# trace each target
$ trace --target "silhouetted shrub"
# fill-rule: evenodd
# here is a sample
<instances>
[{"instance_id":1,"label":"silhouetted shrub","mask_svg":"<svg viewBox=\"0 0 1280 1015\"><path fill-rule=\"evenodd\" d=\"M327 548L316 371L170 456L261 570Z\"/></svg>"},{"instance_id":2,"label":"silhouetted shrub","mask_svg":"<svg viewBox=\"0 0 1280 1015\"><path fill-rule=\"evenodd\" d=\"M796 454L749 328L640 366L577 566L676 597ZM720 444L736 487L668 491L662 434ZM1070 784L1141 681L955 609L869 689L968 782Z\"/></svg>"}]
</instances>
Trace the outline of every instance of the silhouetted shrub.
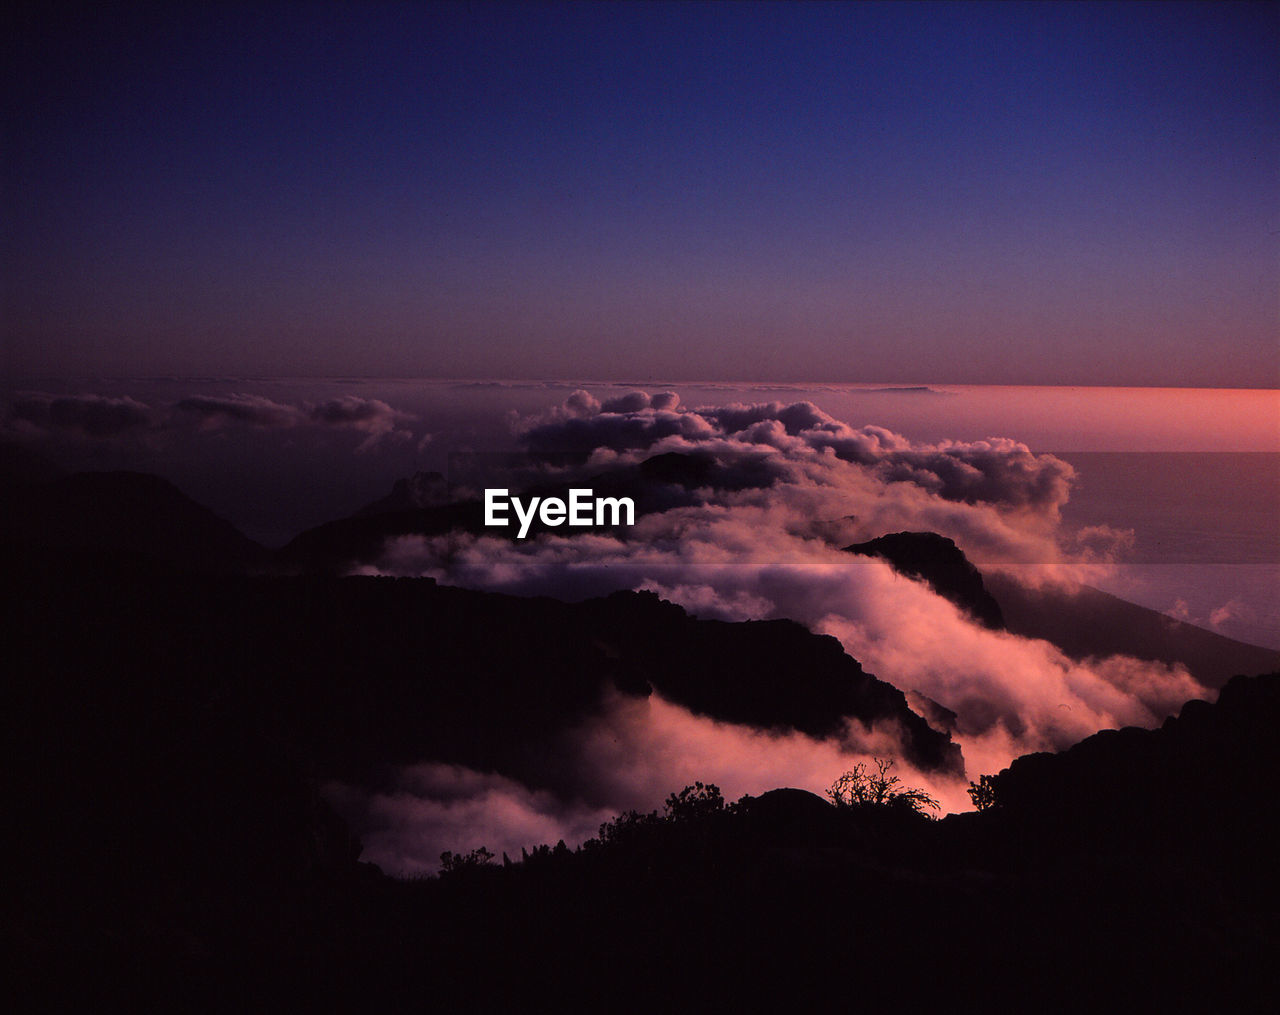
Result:
<instances>
[{"instance_id":1,"label":"silhouetted shrub","mask_svg":"<svg viewBox=\"0 0 1280 1015\"><path fill-rule=\"evenodd\" d=\"M932 817L927 811L940 809L939 802L922 789L902 786L899 778L888 773L895 763L894 759L876 759L876 771L872 772L865 763L860 763L837 779L826 793L839 808L883 808L909 812L926 817Z\"/></svg>"},{"instance_id":2,"label":"silhouetted shrub","mask_svg":"<svg viewBox=\"0 0 1280 1015\"><path fill-rule=\"evenodd\" d=\"M654 828L658 826L662 820L655 811L644 813L631 810L619 815L614 819L601 825L597 839L590 840L583 846L590 848L597 846L612 846L631 843L650 837Z\"/></svg>"},{"instance_id":3,"label":"silhouetted shrub","mask_svg":"<svg viewBox=\"0 0 1280 1015\"><path fill-rule=\"evenodd\" d=\"M703 785L700 781L668 796L665 805L667 821L684 821L697 820L724 810L725 803L718 787L714 784Z\"/></svg>"},{"instance_id":4,"label":"silhouetted shrub","mask_svg":"<svg viewBox=\"0 0 1280 1015\"><path fill-rule=\"evenodd\" d=\"M441 855L442 874L456 874L467 870L494 865L495 855L484 846L480 846L466 854L444 851Z\"/></svg>"},{"instance_id":5,"label":"silhouetted shrub","mask_svg":"<svg viewBox=\"0 0 1280 1015\"><path fill-rule=\"evenodd\" d=\"M982 811L999 805L999 798L997 789L998 785L996 777L991 775L982 775L977 782L971 782L968 790L968 794L976 809Z\"/></svg>"}]
</instances>

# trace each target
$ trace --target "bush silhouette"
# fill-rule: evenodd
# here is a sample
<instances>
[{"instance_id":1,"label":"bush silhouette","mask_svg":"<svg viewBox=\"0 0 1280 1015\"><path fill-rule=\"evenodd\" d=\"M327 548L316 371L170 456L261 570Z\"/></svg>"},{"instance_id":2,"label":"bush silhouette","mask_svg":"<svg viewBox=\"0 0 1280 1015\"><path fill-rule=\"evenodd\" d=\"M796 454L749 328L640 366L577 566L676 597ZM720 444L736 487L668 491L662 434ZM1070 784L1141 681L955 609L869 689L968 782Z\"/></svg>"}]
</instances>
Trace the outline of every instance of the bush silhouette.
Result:
<instances>
[{"instance_id":1,"label":"bush silhouette","mask_svg":"<svg viewBox=\"0 0 1280 1015\"><path fill-rule=\"evenodd\" d=\"M997 789L998 785L996 777L991 775L982 775L977 782L971 782L967 792L976 809L982 811L996 806L1000 803Z\"/></svg>"},{"instance_id":2,"label":"bush silhouette","mask_svg":"<svg viewBox=\"0 0 1280 1015\"><path fill-rule=\"evenodd\" d=\"M838 808L875 808L907 812L926 817L933 817L927 811L940 809L939 802L922 789L902 786L900 778L888 773L895 763L893 759L877 759L874 772L864 763L860 763L839 777L826 792Z\"/></svg>"},{"instance_id":3,"label":"bush silhouette","mask_svg":"<svg viewBox=\"0 0 1280 1015\"><path fill-rule=\"evenodd\" d=\"M440 857L442 874L455 874L464 872L468 870L494 865L495 855L485 847L481 846L465 854L445 850Z\"/></svg>"},{"instance_id":4,"label":"bush silhouette","mask_svg":"<svg viewBox=\"0 0 1280 1015\"><path fill-rule=\"evenodd\" d=\"M677 793L670 794L665 803L666 819L672 821L682 821L695 820L723 810L725 805L720 789L714 784L704 784L699 781Z\"/></svg>"}]
</instances>

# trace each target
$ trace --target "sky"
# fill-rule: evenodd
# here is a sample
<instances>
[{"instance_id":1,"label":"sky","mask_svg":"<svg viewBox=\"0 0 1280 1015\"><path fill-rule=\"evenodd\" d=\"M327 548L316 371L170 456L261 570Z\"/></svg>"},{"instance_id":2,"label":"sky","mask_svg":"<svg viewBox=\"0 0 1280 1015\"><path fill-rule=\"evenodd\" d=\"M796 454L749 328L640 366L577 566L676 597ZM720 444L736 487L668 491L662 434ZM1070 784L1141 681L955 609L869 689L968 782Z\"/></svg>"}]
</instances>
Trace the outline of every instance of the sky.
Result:
<instances>
[{"instance_id":1,"label":"sky","mask_svg":"<svg viewBox=\"0 0 1280 1015\"><path fill-rule=\"evenodd\" d=\"M10 14L4 34L2 328L5 376L158 375L464 377L1280 387L1280 7L1264 4L482 4L371 4L49 7Z\"/></svg>"}]
</instances>

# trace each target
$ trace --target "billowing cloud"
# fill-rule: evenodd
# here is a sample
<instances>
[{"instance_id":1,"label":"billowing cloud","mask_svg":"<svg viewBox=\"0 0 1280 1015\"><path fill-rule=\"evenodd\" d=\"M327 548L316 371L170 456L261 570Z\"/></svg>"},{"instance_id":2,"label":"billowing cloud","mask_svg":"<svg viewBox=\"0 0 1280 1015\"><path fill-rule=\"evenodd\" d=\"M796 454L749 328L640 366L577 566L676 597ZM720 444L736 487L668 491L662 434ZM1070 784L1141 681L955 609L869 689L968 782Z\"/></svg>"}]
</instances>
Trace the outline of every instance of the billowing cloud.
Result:
<instances>
[{"instance_id":1,"label":"billowing cloud","mask_svg":"<svg viewBox=\"0 0 1280 1015\"><path fill-rule=\"evenodd\" d=\"M1240 598L1232 598L1215 606L1203 604L1195 610L1185 598L1179 597L1163 611L1168 615L1180 621L1208 628L1230 637L1234 625L1246 625L1259 623L1260 618L1259 611L1251 604Z\"/></svg>"},{"instance_id":2,"label":"billowing cloud","mask_svg":"<svg viewBox=\"0 0 1280 1015\"><path fill-rule=\"evenodd\" d=\"M608 400L598 409L603 412L621 414L641 412L648 409L661 412L667 412L675 410L679 403L679 396L673 392L662 392L652 396L642 391L634 391Z\"/></svg>"},{"instance_id":3,"label":"billowing cloud","mask_svg":"<svg viewBox=\"0 0 1280 1015\"><path fill-rule=\"evenodd\" d=\"M1187 699L1208 695L1184 669L1120 656L1078 663L1048 643L985 628L919 582L904 578L879 559L848 555L812 541L799 541L780 559L753 559L744 540L762 526L746 524L738 546L726 530L716 542L700 539L638 550L635 543L598 536L543 539L520 555L495 539L457 540L451 580L475 587L561 595L594 595L618 586L649 589L703 617L738 620L790 617L837 639L869 672L956 712L953 736L963 749L968 777L998 771L1029 750L1060 750L1101 728L1130 725L1153 726ZM430 870L442 849L509 849L565 839L572 846L594 832L600 813L658 807L666 794L696 780L718 783L729 799L786 785L821 793L842 772L874 757L895 757L906 784L924 787L950 810L967 809L966 779L911 769L894 726L855 727L823 739L751 729L698 716L655 695L648 699L618 697L565 743L547 747L575 777L546 797L527 789L485 792L464 811L451 804L452 823L444 824L431 793L399 794L395 805L414 815L412 836L385 817L376 818L375 860L394 866L407 848L420 856L405 869ZM423 841L405 842L430 830L429 863L419 867ZM476 828L492 829L491 839L477 837ZM528 816L535 798L537 822Z\"/></svg>"},{"instance_id":4,"label":"billowing cloud","mask_svg":"<svg viewBox=\"0 0 1280 1015\"><path fill-rule=\"evenodd\" d=\"M590 403L580 397L575 403L572 395L566 406L572 410L562 416L529 426L522 434L525 443L533 452L549 452L591 450L602 448L618 451L648 449L667 438L680 437L695 441L714 436L716 432L711 422L696 413L646 407L636 410L610 411L602 407L599 412L588 414L583 411ZM606 403L611 406L631 404L628 397Z\"/></svg>"},{"instance_id":5,"label":"billowing cloud","mask_svg":"<svg viewBox=\"0 0 1280 1015\"><path fill-rule=\"evenodd\" d=\"M1219 630L1230 622L1242 619L1253 620L1256 614L1242 601L1238 599L1232 599L1211 611L1209 615L1209 622L1212 628Z\"/></svg>"},{"instance_id":6,"label":"billowing cloud","mask_svg":"<svg viewBox=\"0 0 1280 1015\"><path fill-rule=\"evenodd\" d=\"M633 486L650 504L630 529L567 535L555 530L521 542L486 535L406 536L388 541L380 558L359 568L366 573L419 574L474 588L581 600L622 588L651 590L700 616L738 621L786 617L837 639L870 673L951 710L970 776L997 771L1022 752L1062 749L1101 728L1156 724L1184 701L1207 693L1183 668L1124 657L1076 661L1046 642L986 628L921 582L901 576L882 560L845 553L842 546L896 531L934 531L954 539L970 558L1030 583L1055 579L1063 565L1096 567L1124 546L1132 533L1094 528L1069 541L1060 533L1060 514L1075 475L1070 465L1009 438L921 445L879 426L851 427L805 401L683 409L676 396L631 393L602 403L581 390L547 414L517 422L517 429L532 451L577 450L569 460L533 455L518 483ZM728 795L788 784L821 791L842 770L876 753L902 758L892 729L872 730L876 743L777 736L702 720L657 699L642 704L619 702L583 731L576 745L598 777L568 789L593 810L655 807L665 793L697 779L720 782ZM953 809L967 806L963 781L916 773L916 779Z\"/></svg>"},{"instance_id":7,"label":"billowing cloud","mask_svg":"<svg viewBox=\"0 0 1280 1015\"><path fill-rule=\"evenodd\" d=\"M409 875L436 872L442 851L467 852L482 845L500 855L505 851L519 856L520 849L565 840L577 844L594 835L600 824L613 816L609 810L593 808L579 801L565 800L548 790L534 790L503 776L440 763L422 763L399 771L394 787L371 795L349 785L334 783L325 787L325 795L352 824L362 829L363 858L394 874Z\"/></svg>"},{"instance_id":8,"label":"billowing cloud","mask_svg":"<svg viewBox=\"0 0 1280 1015\"><path fill-rule=\"evenodd\" d=\"M917 690L960 714L959 733L981 737L1000 724L1027 750L1059 749L1104 726L1152 723L1204 690L1184 671L1146 662L1133 668L1106 660L1089 664L1075 663L1050 644L988 629L920 582L902 577L881 559L853 556L821 542L777 531L777 520L759 510L728 513L708 521L689 508L663 516L673 526L651 539L596 535L545 538L516 546L491 537L405 537L390 544L376 570L399 574L426 574L461 585L527 595L548 594L570 599L603 594L619 587L649 589L701 616L729 620L788 618L835 637L871 672L905 690Z\"/></svg>"},{"instance_id":9,"label":"billowing cloud","mask_svg":"<svg viewBox=\"0 0 1280 1015\"><path fill-rule=\"evenodd\" d=\"M900 483L915 486L944 500L1037 514L1056 524L1060 506L1066 502L1075 473L1071 465L1051 455L1033 453L1025 444L1008 438L991 438L983 441L918 444L874 424L856 428L825 413L811 402L775 402L683 409L674 392L652 396L636 391L601 404L585 391L577 391L558 409L518 424L518 432L531 451L615 452L639 459L658 452L708 453L724 461L743 454L770 455L779 481L837 486L858 478L874 480L883 486Z\"/></svg>"},{"instance_id":10,"label":"billowing cloud","mask_svg":"<svg viewBox=\"0 0 1280 1015\"><path fill-rule=\"evenodd\" d=\"M413 420L411 415L394 409L384 401L347 395L315 405L309 411L310 421L327 426L353 429L368 435L356 450L363 451L371 449L385 438L412 439L412 431L401 427Z\"/></svg>"},{"instance_id":11,"label":"billowing cloud","mask_svg":"<svg viewBox=\"0 0 1280 1015\"><path fill-rule=\"evenodd\" d=\"M660 809L666 795L696 781L716 783L728 801L787 785L822 794L841 773L876 756L892 756L899 752L892 729L868 733L855 725L844 737L819 740L801 734L761 731L700 717L656 694L644 699L615 695L605 701L601 713L570 732L553 748L562 760L554 787L534 789L506 776L437 763L407 766L386 789L370 793L348 784L329 784L325 795L361 833L365 858L398 875L437 871L443 851L465 852L480 846L518 858L521 849L564 841L572 847L596 835L600 825L623 811ZM964 779L919 771L900 761L895 771L908 784L923 787L953 810L967 801Z\"/></svg>"}]
</instances>

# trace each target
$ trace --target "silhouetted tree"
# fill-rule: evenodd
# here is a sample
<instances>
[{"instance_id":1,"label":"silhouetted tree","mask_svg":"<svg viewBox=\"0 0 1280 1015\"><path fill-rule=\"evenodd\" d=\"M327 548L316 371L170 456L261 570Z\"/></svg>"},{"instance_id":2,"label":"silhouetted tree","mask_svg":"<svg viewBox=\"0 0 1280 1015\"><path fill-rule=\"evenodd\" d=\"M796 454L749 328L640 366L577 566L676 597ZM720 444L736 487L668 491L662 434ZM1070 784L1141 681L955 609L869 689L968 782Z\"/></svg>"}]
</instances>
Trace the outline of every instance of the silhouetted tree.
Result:
<instances>
[{"instance_id":1,"label":"silhouetted tree","mask_svg":"<svg viewBox=\"0 0 1280 1015\"><path fill-rule=\"evenodd\" d=\"M968 790L968 794L977 810L982 811L999 805L996 777L991 775L982 775L977 782L971 782Z\"/></svg>"},{"instance_id":2,"label":"silhouetted tree","mask_svg":"<svg viewBox=\"0 0 1280 1015\"><path fill-rule=\"evenodd\" d=\"M874 772L864 763L860 763L839 777L826 793L837 806L846 808L863 807L891 808L929 817L928 810L938 810L940 806L937 800L920 788L903 787L899 778L888 773L895 763L893 759L877 759Z\"/></svg>"},{"instance_id":3,"label":"silhouetted tree","mask_svg":"<svg viewBox=\"0 0 1280 1015\"><path fill-rule=\"evenodd\" d=\"M703 785L700 781L668 796L665 805L667 821L682 821L695 820L722 811L725 805L720 789L714 784Z\"/></svg>"},{"instance_id":4,"label":"silhouetted tree","mask_svg":"<svg viewBox=\"0 0 1280 1015\"><path fill-rule=\"evenodd\" d=\"M471 869L493 865L495 855L484 846L480 846L465 854L445 850L441 855L442 874L452 874Z\"/></svg>"},{"instance_id":5,"label":"silhouetted tree","mask_svg":"<svg viewBox=\"0 0 1280 1015\"><path fill-rule=\"evenodd\" d=\"M637 841L650 835L653 828L662 822L656 811L644 813L631 810L619 815L611 821L600 825L598 838L585 844L588 848L597 845L610 846Z\"/></svg>"}]
</instances>

